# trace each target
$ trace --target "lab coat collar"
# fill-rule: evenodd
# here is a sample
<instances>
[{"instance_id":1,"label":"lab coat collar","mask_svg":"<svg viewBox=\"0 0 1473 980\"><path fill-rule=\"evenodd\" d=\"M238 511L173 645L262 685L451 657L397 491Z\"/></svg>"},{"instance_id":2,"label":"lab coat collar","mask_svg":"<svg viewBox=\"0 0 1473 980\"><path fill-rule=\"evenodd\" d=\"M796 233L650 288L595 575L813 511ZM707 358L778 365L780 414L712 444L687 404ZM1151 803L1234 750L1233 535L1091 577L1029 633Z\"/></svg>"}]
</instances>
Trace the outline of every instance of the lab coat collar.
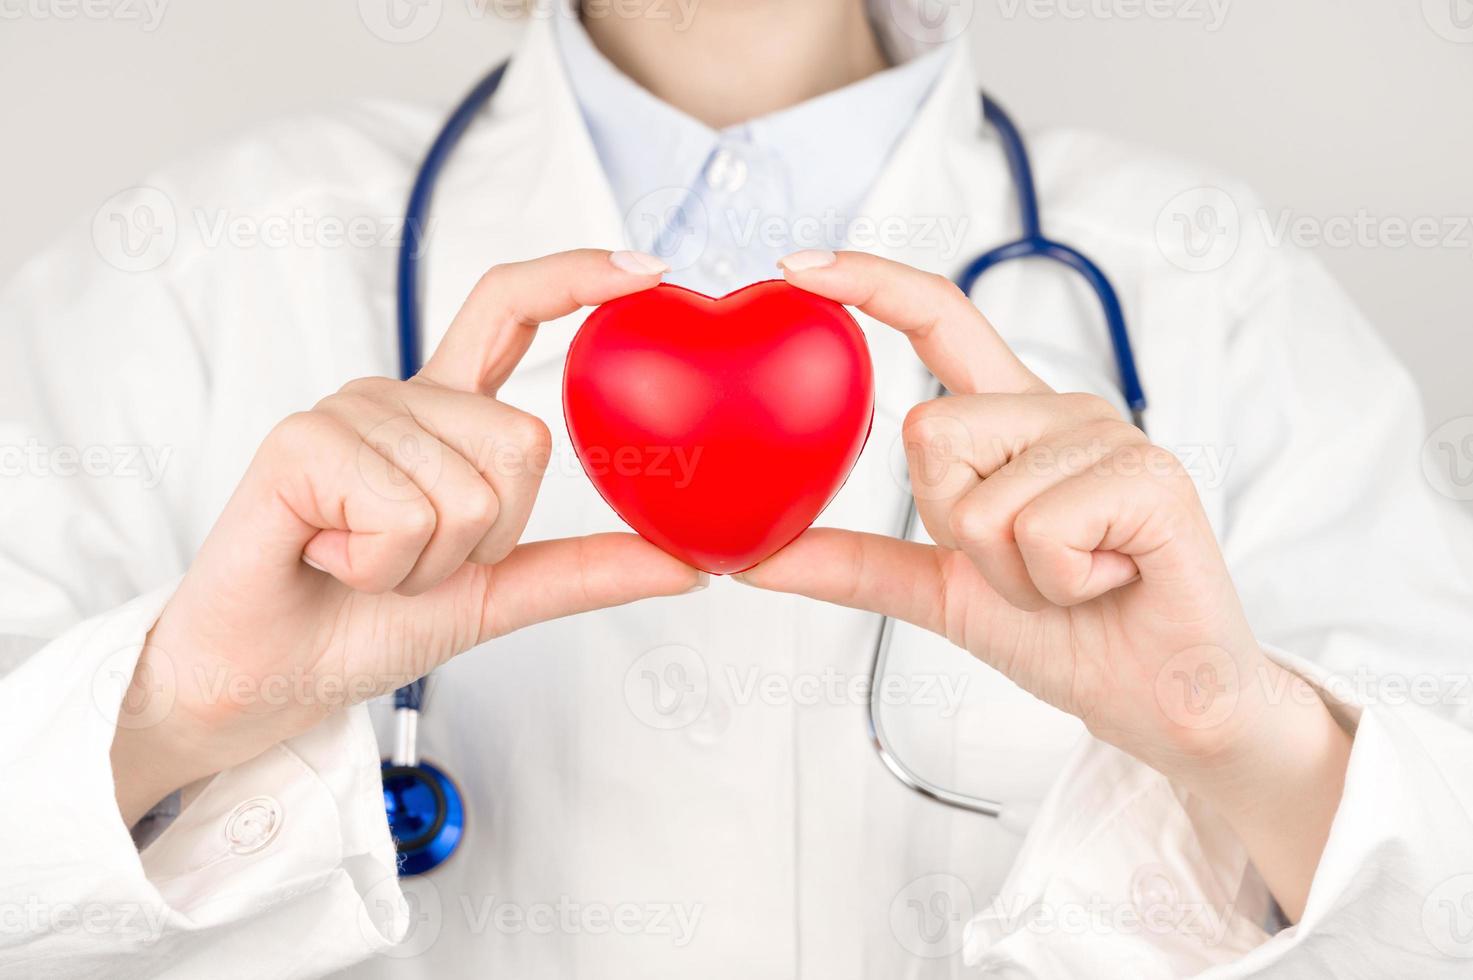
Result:
<instances>
[{"instance_id":1,"label":"lab coat collar","mask_svg":"<svg viewBox=\"0 0 1473 980\"><path fill-rule=\"evenodd\" d=\"M546 15L534 12L494 98L482 110L440 177L425 263L427 289L425 350L432 350L476 281L490 266L576 248L625 248L620 213L558 59L549 21ZM571 337L571 324L548 324L541 330L518 370L528 370L564 356Z\"/></svg>"}]
</instances>

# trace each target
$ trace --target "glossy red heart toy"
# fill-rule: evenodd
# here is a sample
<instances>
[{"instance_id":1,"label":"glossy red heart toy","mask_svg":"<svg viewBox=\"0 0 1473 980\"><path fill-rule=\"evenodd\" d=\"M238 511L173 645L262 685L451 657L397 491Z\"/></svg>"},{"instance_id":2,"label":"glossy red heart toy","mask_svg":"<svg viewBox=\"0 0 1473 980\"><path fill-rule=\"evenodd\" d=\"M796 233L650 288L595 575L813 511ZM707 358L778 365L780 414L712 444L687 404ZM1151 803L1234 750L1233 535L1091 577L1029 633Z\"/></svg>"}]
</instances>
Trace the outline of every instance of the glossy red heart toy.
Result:
<instances>
[{"instance_id":1,"label":"glossy red heart toy","mask_svg":"<svg viewBox=\"0 0 1473 980\"><path fill-rule=\"evenodd\" d=\"M586 475L620 517L647 540L692 566L720 575L741 571L769 557L805 530L840 489L868 439L874 408L873 368L862 332L844 306L778 281L763 281L718 299L667 284L606 303L591 313L571 343L564 372L563 405L568 432Z\"/></svg>"}]
</instances>

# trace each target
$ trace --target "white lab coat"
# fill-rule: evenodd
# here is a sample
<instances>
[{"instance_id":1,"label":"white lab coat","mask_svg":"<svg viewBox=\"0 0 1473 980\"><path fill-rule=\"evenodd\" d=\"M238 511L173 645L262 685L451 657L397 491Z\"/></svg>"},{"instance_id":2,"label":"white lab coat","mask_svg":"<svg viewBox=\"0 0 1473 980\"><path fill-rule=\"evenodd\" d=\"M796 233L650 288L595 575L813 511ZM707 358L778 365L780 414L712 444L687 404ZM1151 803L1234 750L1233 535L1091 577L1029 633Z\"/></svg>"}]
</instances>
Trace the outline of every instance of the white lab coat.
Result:
<instances>
[{"instance_id":1,"label":"white lab coat","mask_svg":"<svg viewBox=\"0 0 1473 980\"><path fill-rule=\"evenodd\" d=\"M399 890L383 814L370 709L360 707L186 792L182 814L140 855L115 809L108 755L121 690L144 635L269 427L357 376L394 374L394 241L333 245L324 216L392 228L441 110L377 105L272 127L151 179L146 197L178 231L139 260L126 255L107 220L28 262L0 300L0 445L35 447L0 484L0 615L10 672L0 684L0 973L35 976L315 976L357 963L362 975L554 977L955 977L987 964L1015 977L1465 976L1473 967L1473 736L1437 715L1466 721L1473 624L1472 535L1425 486L1416 454L1424 431L1412 382L1313 260L1266 241L1240 188L1084 133L1039 134L1031 141L1050 230L1096 257L1116 280L1130 315L1158 441L1177 449L1195 472L1258 636L1321 686L1336 672L1354 680L1328 696L1357 735L1346 792L1301 925L1274 934L1271 905L1236 840L1207 808L934 636L900 628L894 658L908 702L888 716L911 762L939 780L1006 800L1003 821L946 810L901 788L868 747L856 685L867 669L874 617L717 580L707 592L543 624L462 656L437 674L422 732L423 752L457 776L468 803L468 839L450 863ZM428 261L427 350L487 266L579 245L621 246L621 223L541 22L532 24L495 103L468 135L440 183ZM923 231L876 249L942 272L1015 231L1012 189L995 137L981 127L971 66L959 52L872 194L866 216L963 221L963 250L944 254ZM1059 388L1114 393L1109 352L1093 299L1069 274L1036 265L997 272L977 301L1032 368ZM891 330L865 323L878 371L878 412L868 451L821 523L890 532L903 504L897 424L928 384L916 358ZM559 366L577 318L545 326L502 397L552 422L558 446L527 536L562 536L619 527L577 467L559 423ZM1219 186L1243 208L1242 242L1218 269L1157 231L1167 201L1199 186ZM232 851L230 815L260 796L277 829ZM310 228L268 244L249 233L295 215ZM1355 671L1424 684L1377 687ZM945 691L965 693L953 718Z\"/></svg>"}]
</instances>

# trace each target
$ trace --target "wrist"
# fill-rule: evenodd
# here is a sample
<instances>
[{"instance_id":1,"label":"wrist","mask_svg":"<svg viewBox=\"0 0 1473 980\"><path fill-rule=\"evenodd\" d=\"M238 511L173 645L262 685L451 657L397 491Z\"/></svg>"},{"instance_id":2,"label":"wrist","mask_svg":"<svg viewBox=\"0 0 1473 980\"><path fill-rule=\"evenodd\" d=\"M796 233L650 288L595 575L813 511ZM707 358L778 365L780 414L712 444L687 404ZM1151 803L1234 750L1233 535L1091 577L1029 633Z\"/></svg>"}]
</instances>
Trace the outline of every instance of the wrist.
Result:
<instances>
[{"instance_id":1,"label":"wrist","mask_svg":"<svg viewBox=\"0 0 1473 980\"><path fill-rule=\"evenodd\" d=\"M230 767L268 747L251 748L251 740L234 718L229 705L197 697L198 675L186 661L159 642L157 625L146 640L119 709L110 755L118 805L126 824L131 827L154 805L181 787Z\"/></svg>"},{"instance_id":2,"label":"wrist","mask_svg":"<svg viewBox=\"0 0 1473 980\"><path fill-rule=\"evenodd\" d=\"M1265 657L1250 682L1242 686L1231 732L1212 751L1162 771L1221 815L1244 845L1252 861L1290 921L1299 921L1343 795L1353 737L1339 724L1311 684Z\"/></svg>"},{"instance_id":3,"label":"wrist","mask_svg":"<svg viewBox=\"0 0 1473 980\"><path fill-rule=\"evenodd\" d=\"M1273 793L1281 800L1309 793L1332 794L1338 804L1352 739L1334 718L1314 687L1302 678L1265 657L1255 678L1244 686L1238 729L1213 752L1169 775L1216 806L1228 819L1248 818L1264 809Z\"/></svg>"}]
</instances>

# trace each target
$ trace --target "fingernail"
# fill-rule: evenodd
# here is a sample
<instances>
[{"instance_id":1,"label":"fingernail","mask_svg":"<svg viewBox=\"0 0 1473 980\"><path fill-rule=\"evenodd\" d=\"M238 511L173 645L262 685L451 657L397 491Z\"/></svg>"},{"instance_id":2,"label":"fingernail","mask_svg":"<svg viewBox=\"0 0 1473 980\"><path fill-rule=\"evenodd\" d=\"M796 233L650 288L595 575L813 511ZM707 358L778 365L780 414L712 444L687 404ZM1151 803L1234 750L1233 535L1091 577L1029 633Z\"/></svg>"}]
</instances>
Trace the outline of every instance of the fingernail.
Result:
<instances>
[{"instance_id":1,"label":"fingernail","mask_svg":"<svg viewBox=\"0 0 1473 980\"><path fill-rule=\"evenodd\" d=\"M733 573L728 576L732 581L737 582L741 584L750 586L751 582L747 578L745 572L740 572L736 573Z\"/></svg>"},{"instance_id":2,"label":"fingernail","mask_svg":"<svg viewBox=\"0 0 1473 980\"><path fill-rule=\"evenodd\" d=\"M670 271L670 266L654 256L641 252L625 250L610 253L610 260L613 265L620 270L631 274L644 276L662 274Z\"/></svg>"},{"instance_id":3,"label":"fingernail","mask_svg":"<svg viewBox=\"0 0 1473 980\"><path fill-rule=\"evenodd\" d=\"M699 571L696 583L683 594L691 594L705 590L709 586L711 577L709 573L704 571Z\"/></svg>"},{"instance_id":4,"label":"fingernail","mask_svg":"<svg viewBox=\"0 0 1473 980\"><path fill-rule=\"evenodd\" d=\"M838 260L835 252L825 249L806 249L788 255L778 260L778 266L789 272L800 272L832 266Z\"/></svg>"},{"instance_id":5,"label":"fingernail","mask_svg":"<svg viewBox=\"0 0 1473 980\"><path fill-rule=\"evenodd\" d=\"M303 563L312 568L321 572L328 572L325 568L304 554L301 559Z\"/></svg>"}]
</instances>

